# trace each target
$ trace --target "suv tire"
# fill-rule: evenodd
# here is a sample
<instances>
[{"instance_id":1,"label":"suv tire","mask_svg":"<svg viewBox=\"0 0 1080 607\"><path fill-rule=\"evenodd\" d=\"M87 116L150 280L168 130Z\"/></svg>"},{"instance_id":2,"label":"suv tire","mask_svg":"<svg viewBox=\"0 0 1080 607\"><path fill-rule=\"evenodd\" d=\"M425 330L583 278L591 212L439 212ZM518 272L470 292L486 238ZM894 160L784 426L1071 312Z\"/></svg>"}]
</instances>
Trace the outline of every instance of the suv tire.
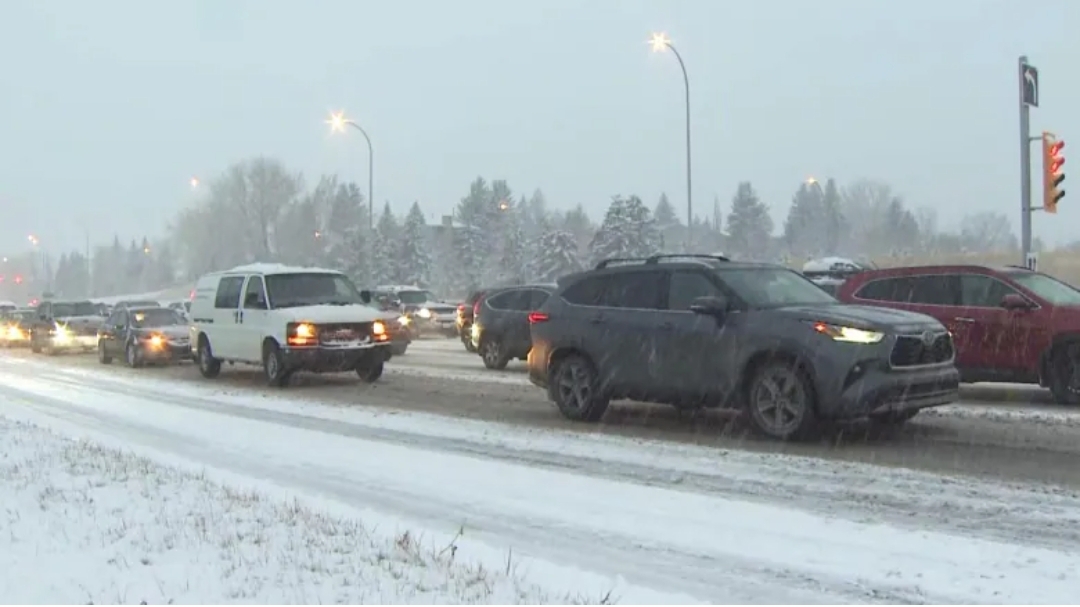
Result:
<instances>
[{"instance_id":1,"label":"suv tire","mask_svg":"<svg viewBox=\"0 0 1080 607\"><path fill-rule=\"evenodd\" d=\"M111 355L109 355L105 346L104 342L99 341L98 346L98 359L101 364L111 364L113 359Z\"/></svg>"},{"instance_id":2,"label":"suv tire","mask_svg":"<svg viewBox=\"0 0 1080 607\"><path fill-rule=\"evenodd\" d=\"M1066 343L1056 348L1052 354L1049 365L1050 376L1048 383L1055 402L1064 405L1080 405L1080 343Z\"/></svg>"},{"instance_id":3,"label":"suv tire","mask_svg":"<svg viewBox=\"0 0 1080 607\"><path fill-rule=\"evenodd\" d=\"M366 383L373 383L382 377L385 366L385 357L379 352L375 350L370 350L360 361L357 365L355 370L359 378Z\"/></svg>"},{"instance_id":4,"label":"suv tire","mask_svg":"<svg viewBox=\"0 0 1080 607\"><path fill-rule=\"evenodd\" d=\"M746 395L746 405L749 418L754 430L768 437L781 440L803 439L811 437L818 429L813 388L806 372L793 361L778 360L767 362L757 368L748 387Z\"/></svg>"},{"instance_id":5,"label":"suv tire","mask_svg":"<svg viewBox=\"0 0 1080 607\"><path fill-rule=\"evenodd\" d=\"M493 337L484 339L481 343L479 350L480 355L486 368L496 370L505 370L510 358L506 356L502 342L497 338Z\"/></svg>"},{"instance_id":6,"label":"suv tire","mask_svg":"<svg viewBox=\"0 0 1080 607\"><path fill-rule=\"evenodd\" d=\"M138 368L142 367L144 363L143 358L138 345L134 340L128 342L125 348L125 361L130 368Z\"/></svg>"},{"instance_id":7,"label":"suv tire","mask_svg":"<svg viewBox=\"0 0 1080 607\"><path fill-rule=\"evenodd\" d=\"M274 342L269 340L264 343L262 356L263 368L264 374L269 385L273 387L285 387L288 385L291 375L287 368L279 346Z\"/></svg>"},{"instance_id":8,"label":"suv tire","mask_svg":"<svg viewBox=\"0 0 1080 607\"><path fill-rule=\"evenodd\" d=\"M199 337L199 343L196 356L196 362L203 377L210 379L218 377L221 371L222 363L220 359L214 358L209 340L204 335Z\"/></svg>"},{"instance_id":9,"label":"suv tire","mask_svg":"<svg viewBox=\"0 0 1080 607\"><path fill-rule=\"evenodd\" d=\"M559 361L551 373L552 396L561 413L567 418L575 421L598 422L606 411L610 399L600 393L598 374L594 366L584 357L577 355L571 355Z\"/></svg>"}]
</instances>

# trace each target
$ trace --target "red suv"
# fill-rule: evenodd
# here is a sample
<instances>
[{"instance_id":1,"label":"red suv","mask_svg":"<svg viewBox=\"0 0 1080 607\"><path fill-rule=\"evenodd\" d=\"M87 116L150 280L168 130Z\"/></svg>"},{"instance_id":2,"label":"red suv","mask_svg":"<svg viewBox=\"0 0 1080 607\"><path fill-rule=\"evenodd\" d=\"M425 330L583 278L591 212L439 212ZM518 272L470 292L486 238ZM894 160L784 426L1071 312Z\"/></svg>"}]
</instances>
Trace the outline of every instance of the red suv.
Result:
<instances>
[{"instance_id":1,"label":"red suv","mask_svg":"<svg viewBox=\"0 0 1080 607\"><path fill-rule=\"evenodd\" d=\"M956 350L956 363L963 382L1008 382L1037 384L1050 388L1056 401L1063 404L1080 404L1080 290L1047 275L1018 267L992 267L968 265L941 265L869 270L853 275L837 290L837 297L844 302L887 307L919 312L936 318L952 332Z\"/></svg>"}]
</instances>

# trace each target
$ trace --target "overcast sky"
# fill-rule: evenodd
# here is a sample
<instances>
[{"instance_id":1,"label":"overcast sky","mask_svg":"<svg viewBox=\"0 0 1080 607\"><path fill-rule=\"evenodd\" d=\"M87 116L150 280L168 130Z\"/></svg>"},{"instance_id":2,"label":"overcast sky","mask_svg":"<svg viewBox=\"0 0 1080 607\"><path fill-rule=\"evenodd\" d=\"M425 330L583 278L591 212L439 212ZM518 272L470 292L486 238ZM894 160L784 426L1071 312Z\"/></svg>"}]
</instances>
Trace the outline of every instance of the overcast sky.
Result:
<instances>
[{"instance_id":1,"label":"overcast sky","mask_svg":"<svg viewBox=\"0 0 1080 607\"><path fill-rule=\"evenodd\" d=\"M232 162L256 155L270 155L311 176L334 171L367 187L367 150L357 133L329 137L323 120L331 109L343 109L375 139L375 201L390 200L399 210L417 199L432 218L451 209L475 176L506 179L519 194L541 188L554 207L583 203L597 217L614 193L637 193L651 203L665 190L679 209L685 208L682 80L675 57L651 53L646 41L651 30L665 30L687 61L691 82L695 202L708 213L717 194L727 209L738 181L751 180L781 222L799 182L809 176L887 180L911 205L936 207L942 223L956 225L966 211L1003 210L1019 224L1017 57L1025 52L1042 73L1041 107L1032 112L1032 129L1077 138L1075 169L1080 172L1080 3L1075 0L816 0L542 0L398 0L175 0L2 0L0 18L0 251L24 250L31 231L52 251L81 247L84 226L104 239L160 234L176 210L192 202L191 176L208 178ZM1053 219L1037 214L1034 233L1052 242L1080 238L1080 186Z\"/></svg>"}]
</instances>

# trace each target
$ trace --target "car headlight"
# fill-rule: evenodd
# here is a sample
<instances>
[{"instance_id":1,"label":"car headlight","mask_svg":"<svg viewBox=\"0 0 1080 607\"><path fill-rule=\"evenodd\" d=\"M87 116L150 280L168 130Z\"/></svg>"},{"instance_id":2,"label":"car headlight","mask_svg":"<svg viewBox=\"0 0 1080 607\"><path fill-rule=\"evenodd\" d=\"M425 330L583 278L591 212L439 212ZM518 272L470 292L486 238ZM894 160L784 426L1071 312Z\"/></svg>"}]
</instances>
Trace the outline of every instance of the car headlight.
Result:
<instances>
[{"instance_id":1,"label":"car headlight","mask_svg":"<svg viewBox=\"0 0 1080 607\"><path fill-rule=\"evenodd\" d=\"M402 315L404 316L401 316L397 319L399 324L403 326L407 326L411 323L411 319L407 316Z\"/></svg>"},{"instance_id":2,"label":"car headlight","mask_svg":"<svg viewBox=\"0 0 1080 607\"><path fill-rule=\"evenodd\" d=\"M155 349L160 348L164 345L165 341L163 337L155 334L148 337L147 342L150 347Z\"/></svg>"},{"instance_id":3,"label":"car headlight","mask_svg":"<svg viewBox=\"0 0 1080 607\"><path fill-rule=\"evenodd\" d=\"M431 317L431 311L426 308L421 308L417 311L417 315L424 319L427 319Z\"/></svg>"},{"instance_id":4,"label":"car headlight","mask_svg":"<svg viewBox=\"0 0 1080 607\"><path fill-rule=\"evenodd\" d=\"M301 322L299 323L289 323L286 328L286 340L289 345L300 346L314 345L317 341L317 327L311 323Z\"/></svg>"},{"instance_id":5,"label":"car headlight","mask_svg":"<svg viewBox=\"0 0 1080 607\"><path fill-rule=\"evenodd\" d=\"M68 341L71 337L71 332L67 327L58 325L49 332L55 341Z\"/></svg>"},{"instance_id":6,"label":"car headlight","mask_svg":"<svg viewBox=\"0 0 1080 607\"><path fill-rule=\"evenodd\" d=\"M869 344L874 344L883 340L885 335L883 332L874 331L835 325L819 322L813 324L814 330L830 337L836 341L852 343Z\"/></svg>"}]
</instances>

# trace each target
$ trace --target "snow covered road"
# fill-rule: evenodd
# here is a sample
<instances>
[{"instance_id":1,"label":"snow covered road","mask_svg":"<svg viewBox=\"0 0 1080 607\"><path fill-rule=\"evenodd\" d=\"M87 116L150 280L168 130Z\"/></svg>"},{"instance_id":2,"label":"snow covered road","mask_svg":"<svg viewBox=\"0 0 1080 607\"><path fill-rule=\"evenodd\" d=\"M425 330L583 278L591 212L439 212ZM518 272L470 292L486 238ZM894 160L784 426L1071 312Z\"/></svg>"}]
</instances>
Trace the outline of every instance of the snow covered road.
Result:
<instances>
[{"instance_id":1,"label":"snow covered road","mask_svg":"<svg viewBox=\"0 0 1080 607\"><path fill-rule=\"evenodd\" d=\"M354 507L383 518L389 513L426 528L451 534L464 524L466 538L532 563L557 563L612 580L627 601L678 601L663 593L684 593L700 601L767 603L906 602L1073 602L1078 563L1080 497L1053 487L1010 486L872 466L545 430L533 430L426 415L348 411L248 395L222 394L211 388L164 380L122 378L112 374L8 361L0 364L0 394L4 415L28 419L70 433L92 436L151 455Z\"/></svg>"}]
</instances>

